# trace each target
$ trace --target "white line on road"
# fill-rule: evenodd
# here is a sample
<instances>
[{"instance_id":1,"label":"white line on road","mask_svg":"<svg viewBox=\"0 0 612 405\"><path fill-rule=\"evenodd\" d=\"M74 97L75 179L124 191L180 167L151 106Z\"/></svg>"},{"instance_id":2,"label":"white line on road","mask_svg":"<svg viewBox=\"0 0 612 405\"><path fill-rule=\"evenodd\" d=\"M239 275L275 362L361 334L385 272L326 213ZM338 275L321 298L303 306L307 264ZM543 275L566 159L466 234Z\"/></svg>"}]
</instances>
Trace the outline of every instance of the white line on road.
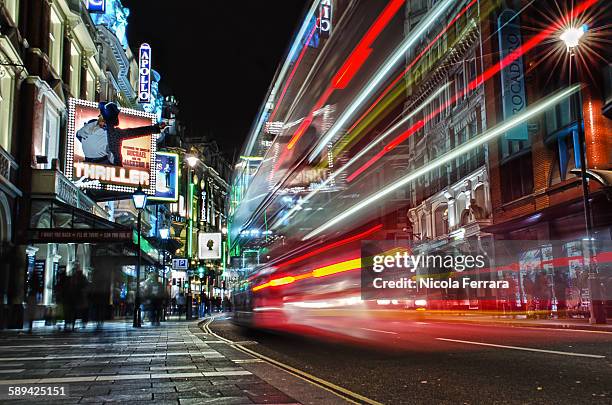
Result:
<instances>
[{"instance_id":1,"label":"white line on road","mask_svg":"<svg viewBox=\"0 0 612 405\"><path fill-rule=\"evenodd\" d=\"M579 353L558 351L541 349L523 347L502 345L480 342L469 341L452 339L444 338L436 338L436 340L458 343L493 347L516 350L537 352L570 356L581 357L595 358L599 359L606 358L602 355L598 355Z\"/></svg>"},{"instance_id":2,"label":"white line on road","mask_svg":"<svg viewBox=\"0 0 612 405\"><path fill-rule=\"evenodd\" d=\"M239 359L231 360L235 363L240 364L259 363L263 363L264 361L260 359L254 358L252 359Z\"/></svg>"},{"instance_id":3,"label":"white line on road","mask_svg":"<svg viewBox=\"0 0 612 405\"><path fill-rule=\"evenodd\" d=\"M382 333L391 334L397 335L399 333L394 332L381 330L365 328L360 328L360 329L369 331Z\"/></svg>"}]
</instances>

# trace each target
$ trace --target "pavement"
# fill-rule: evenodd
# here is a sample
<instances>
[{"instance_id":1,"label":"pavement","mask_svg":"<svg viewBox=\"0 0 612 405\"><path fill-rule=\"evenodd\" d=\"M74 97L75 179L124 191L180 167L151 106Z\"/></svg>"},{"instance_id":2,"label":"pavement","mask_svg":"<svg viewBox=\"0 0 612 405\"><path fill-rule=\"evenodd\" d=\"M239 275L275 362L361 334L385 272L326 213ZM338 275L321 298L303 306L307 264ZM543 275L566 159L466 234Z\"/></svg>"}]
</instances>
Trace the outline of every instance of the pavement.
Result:
<instances>
[{"instance_id":1,"label":"pavement","mask_svg":"<svg viewBox=\"0 0 612 405\"><path fill-rule=\"evenodd\" d=\"M172 404L283 404L306 403L345 403L327 392L265 364L258 364L258 360L234 349L228 344L202 331L197 321L170 321L156 327L146 325L139 329L132 328L130 322L108 322L99 330L93 325L70 332L37 324L32 334L21 331L0 331L0 402L20 400L25 403L105 403L110 402ZM38 387L62 387L65 395L16 397L7 395L9 387ZM265 380L272 381L278 380L280 385L300 397L299 402ZM263 378L259 377L248 368L253 367Z\"/></svg>"}]
</instances>

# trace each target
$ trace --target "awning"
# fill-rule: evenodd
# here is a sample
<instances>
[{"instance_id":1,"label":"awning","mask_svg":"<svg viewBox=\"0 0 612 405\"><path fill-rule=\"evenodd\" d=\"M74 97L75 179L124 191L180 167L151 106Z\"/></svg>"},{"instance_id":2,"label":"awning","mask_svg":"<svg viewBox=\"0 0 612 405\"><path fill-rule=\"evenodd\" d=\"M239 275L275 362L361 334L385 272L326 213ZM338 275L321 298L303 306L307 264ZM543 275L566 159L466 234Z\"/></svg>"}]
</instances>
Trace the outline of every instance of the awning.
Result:
<instances>
[{"instance_id":1,"label":"awning","mask_svg":"<svg viewBox=\"0 0 612 405\"><path fill-rule=\"evenodd\" d=\"M62 243L89 243L112 242L126 242L132 240L132 229L111 221L55 199L31 199L31 215L27 243L47 243L51 242Z\"/></svg>"}]
</instances>

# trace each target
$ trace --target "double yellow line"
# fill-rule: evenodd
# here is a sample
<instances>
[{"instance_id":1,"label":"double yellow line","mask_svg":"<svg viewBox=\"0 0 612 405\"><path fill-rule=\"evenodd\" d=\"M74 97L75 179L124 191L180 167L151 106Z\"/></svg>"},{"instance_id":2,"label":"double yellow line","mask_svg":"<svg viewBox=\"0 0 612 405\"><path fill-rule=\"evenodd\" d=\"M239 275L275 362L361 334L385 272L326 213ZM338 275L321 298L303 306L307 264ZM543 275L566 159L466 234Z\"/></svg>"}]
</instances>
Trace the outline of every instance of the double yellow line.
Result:
<instances>
[{"instance_id":1,"label":"double yellow line","mask_svg":"<svg viewBox=\"0 0 612 405\"><path fill-rule=\"evenodd\" d=\"M276 367L288 373L309 383L325 390L341 398L350 403L356 404L384 405L376 401L322 379L313 375L256 352L230 340L222 337L212 331L209 327L216 318L212 316L209 320L200 323L201 329L205 332L241 351Z\"/></svg>"}]
</instances>

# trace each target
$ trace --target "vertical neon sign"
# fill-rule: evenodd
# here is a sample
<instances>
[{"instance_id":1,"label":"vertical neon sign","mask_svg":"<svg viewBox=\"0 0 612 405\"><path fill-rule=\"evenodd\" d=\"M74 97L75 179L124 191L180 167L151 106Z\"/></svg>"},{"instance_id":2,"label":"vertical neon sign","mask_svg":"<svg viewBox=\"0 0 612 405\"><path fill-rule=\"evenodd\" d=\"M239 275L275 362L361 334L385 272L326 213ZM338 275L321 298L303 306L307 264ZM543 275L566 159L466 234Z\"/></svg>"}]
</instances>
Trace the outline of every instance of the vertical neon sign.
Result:
<instances>
[{"instance_id":1,"label":"vertical neon sign","mask_svg":"<svg viewBox=\"0 0 612 405\"><path fill-rule=\"evenodd\" d=\"M327 38L331 34L332 20L332 0L321 0L319 8L319 23L320 37Z\"/></svg>"},{"instance_id":2,"label":"vertical neon sign","mask_svg":"<svg viewBox=\"0 0 612 405\"><path fill-rule=\"evenodd\" d=\"M149 103L151 100L151 83L150 79L151 73L151 47L147 43L143 43L140 47L139 52L139 76L138 99L138 103Z\"/></svg>"}]
</instances>

